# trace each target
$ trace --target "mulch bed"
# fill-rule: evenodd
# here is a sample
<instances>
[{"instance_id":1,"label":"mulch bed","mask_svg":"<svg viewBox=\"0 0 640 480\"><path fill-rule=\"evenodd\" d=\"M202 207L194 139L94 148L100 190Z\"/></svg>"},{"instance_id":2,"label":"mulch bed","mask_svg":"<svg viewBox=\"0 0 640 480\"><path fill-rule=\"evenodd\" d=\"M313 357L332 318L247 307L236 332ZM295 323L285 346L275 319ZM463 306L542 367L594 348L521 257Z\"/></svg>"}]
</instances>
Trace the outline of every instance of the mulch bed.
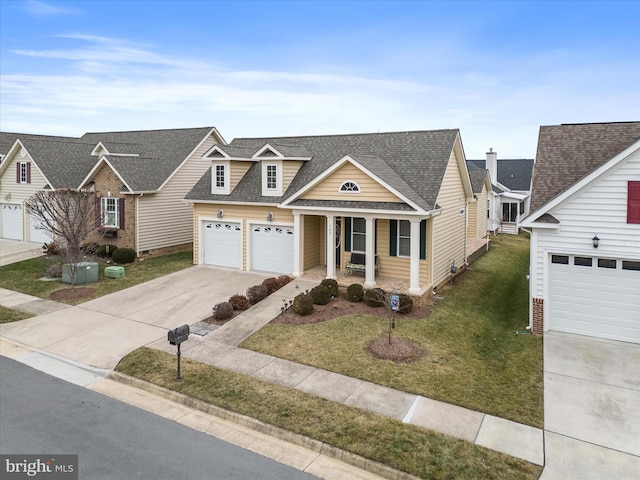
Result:
<instances>
[{"instance_id":1,"label":"mulch bed","mask_svg":"<svg viewBox=\"0 0 640 480\"><path fill-rule=\"evenodd\" d=\"M367 351L377 358L381 359L390 360L399 363L409 363L420 359L424 354L423 349L413 342L403 338L399 338L392 335L390 344L388 335L383 335L368 345Z\"/></svg>"},{"instance_id":2,"label":"mulch bed","mask_svg":"<svg viewBox=\"0 0 640 480\"><path fill-rule=\"evenodd\" d=\"M85 287L81 288L77 287L76 288L72 288L57 290L51 293L49 296L50 299L55 301L72 300L78 299L92 295L95 291L95 288Z\"/></svg>"}]
</instances>

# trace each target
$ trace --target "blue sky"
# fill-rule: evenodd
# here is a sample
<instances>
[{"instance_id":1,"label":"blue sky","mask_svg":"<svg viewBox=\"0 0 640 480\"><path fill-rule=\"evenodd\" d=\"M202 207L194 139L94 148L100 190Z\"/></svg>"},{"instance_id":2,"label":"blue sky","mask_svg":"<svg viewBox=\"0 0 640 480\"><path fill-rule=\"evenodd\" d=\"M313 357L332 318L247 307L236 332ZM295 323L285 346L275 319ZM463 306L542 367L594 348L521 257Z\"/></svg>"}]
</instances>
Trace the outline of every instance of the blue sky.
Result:
<instances>
[{"instance_id":1,"label":"blue sky","mask_svg":"<svg viewBox=\"0 0 640 480\"><path fill-rule=\"evenodd\" d=\"M227 142L236 137L327 134L459 128L467 158L482 158L490 146L501 158L534 158L539 126L548 124L640 120L640 1L435 2L423 1L318 1L34 1L0 0L0 128L4 131L79 136L88 131L103 131L216 126Z\"/></svg>"}]
</instances>

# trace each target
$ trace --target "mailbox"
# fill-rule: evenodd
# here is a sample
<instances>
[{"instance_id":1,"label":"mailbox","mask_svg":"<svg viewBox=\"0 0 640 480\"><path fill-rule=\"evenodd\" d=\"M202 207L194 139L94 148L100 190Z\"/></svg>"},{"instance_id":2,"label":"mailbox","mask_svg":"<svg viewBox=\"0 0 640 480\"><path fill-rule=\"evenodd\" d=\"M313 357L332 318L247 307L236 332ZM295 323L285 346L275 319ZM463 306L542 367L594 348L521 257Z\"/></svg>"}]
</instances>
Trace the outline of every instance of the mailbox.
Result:
<instances>
[{"instance_id":1,"label":"mailbox","mask_svg":"<svg viewBox=\"0 0 640 480\"><path fill-rule=\"evenodd\" d=\"M187 340L190 332L190 328L188 324L186 324L173 329L168 331L168 340L171 345L179 345L183 342Z\"/></svg>"}]
</instances>

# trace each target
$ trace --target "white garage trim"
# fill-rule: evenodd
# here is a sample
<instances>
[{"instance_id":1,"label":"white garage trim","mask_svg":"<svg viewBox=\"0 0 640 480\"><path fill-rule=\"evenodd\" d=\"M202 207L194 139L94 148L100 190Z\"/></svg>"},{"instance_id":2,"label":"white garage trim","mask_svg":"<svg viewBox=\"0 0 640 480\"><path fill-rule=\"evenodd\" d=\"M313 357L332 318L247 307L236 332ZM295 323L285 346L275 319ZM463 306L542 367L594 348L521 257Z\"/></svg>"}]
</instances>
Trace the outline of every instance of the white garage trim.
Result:
<instances>
[{"instance_id":1,"label":"white garage trim","mask_svg":"<svg viewBox=\"0 0 640 480\"><path fill-rule=\"evenodd\" d=\"M243 236L241 220L223 219L201 219L200 225L201 229L200 242L200 263L210 265L242 269L242 240Z\"/></svg>"},{"instance_id":2,"label":"white garage trim","mask_svg":"<svg viewBox=\"0 0 640 480\"><path fill-rule=\"evenodd\" d=\"M1 214L2 218L2 238L23 241L23 226L24 218L22 204L2 204Z\"/></svg>"},{"instance_id":3,"label":"white garage trim","mask_svg":"<svg viewBox=\"0 0 640 480\"><path fill-rule=\"evenodd\" d=\"M579 254L557 254L549 255L548 264L549 283L548 294L548 329L565 332L636 343L640 343L640 269L640 259L634 260Z\"/></svg>"},{"instance_id":4,"label":"white garage trim","mask_svg":"<svg viewBox=\"0 0 640 480\"><path fill-rule=\"evenodd\" d=\"M294 265L294 226L290 223L268 222L270 223L259 222L248 222L248 261L250 270L254 270L286 274L292 274Z\"/></svg>"}]
</instances>

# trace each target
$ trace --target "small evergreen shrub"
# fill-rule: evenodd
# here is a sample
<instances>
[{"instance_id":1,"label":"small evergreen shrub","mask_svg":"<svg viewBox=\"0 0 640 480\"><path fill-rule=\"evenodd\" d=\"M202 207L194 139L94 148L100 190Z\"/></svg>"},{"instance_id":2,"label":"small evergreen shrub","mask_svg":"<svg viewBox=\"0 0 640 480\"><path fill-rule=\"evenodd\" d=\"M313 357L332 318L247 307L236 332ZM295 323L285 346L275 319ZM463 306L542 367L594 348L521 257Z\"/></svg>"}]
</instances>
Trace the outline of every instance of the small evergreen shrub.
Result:
<instances>
[{"instance_id":1,"label":"small evergreen shrub","mask_svg":"<svg viewBox=\"0 0 640 480\"><path fill-rule=\"evenodd\" d=\"M45 275L48 277L53 278L61 278L62 276L62 265L58 264L54 264L48 267Z\"/></svg>"},{"instance_id":2,"label":"small evergreen shrub","mask_svg":"<svg viewBox=\"0 0 640 480\"><path fill-rule=\"evenodd\" d=\"M251 305L249 300L246 295L235 294L230 297L229 302L232 306L234 310L244 310L248 309Z\"/></svg>"},{"instance_id":3,"label":"small evergreen shrub","mask_svg":"<svg viewBox=\"0 0 640 480\"><path fill-rule=\"evenodd\" d=\"M104 245L100 245L97 250L96 252L97 256L104 258L107 258L112 257L113 253L118 249L115 245L107 244Z\"/></svg>"},{"instance_id":4,"label":"small evergreen shrub","mask_svg":"<svg viewBox=\"0 0 640 480\"><path fill-rule=\"evenodd\" d=\"M347 287L346 293L346 297L348 301L353 302L359 302L363 300L363 292L364 290L362 284L352 284Z\"/></svg>"},{"instance_id":5,"label":"small evergreen shrub","mask_svg":"<svg viewBox=\"0 0 640 480\"><path fill-rule=\"evenodd\" d=\"M115 263L122 264L133 263L136 258L136 253L133 249L127 248L118 248L111 254L112 258Z\"/></svg>"},{"instance_id":6,"label":"small evergreen shrub","mask_svg":"<svg viewBox=\"0 0 640 480\"><path fill-rule=\"evenodd\" d=\"M287 275L282 275L278 277L277 278L278 282L281 288L286 285L292 281L292 277L291 277Z\"/></svg>"},{"instance_id":7,"label":"small evergreen shrub","mask_svg":"<svg viewBox=\"0 0 640 480\"><path fill-rule=\"evenodd\" d=\"M311 295L303 294L298 294L294 299L292 309L293 307L293 312L301 316L305 316L311 314L314 309L314 303L313 299Z\"/></svg>"},{"instance_id":8,"label":"small evergreen shrub","mask_svg":"<svg viewBox=\"0 0 640 480\"><path fill-rule=\"evenodd\" d=\"M408 295L404 294L400 294L399 297L400 304L400 308L398 312L401 314L406 314L410 313L413 309L414 305L413 299Z\"/></svg>"},{"instance_id":9,"label":"small evergreen shrub","mask_svg":"<svg viewBox=\"0 0 640 480\"><path fill-rule=\"evenodd\" d=\"M323 279L320 285L321 285L325 287L329 290L332 297L337 297L339 292L338 287L338 282L334 279Z\"/></svg>"},{"instance_id":10,"label":"small evergreen shrub","mask_svg":"<svg viewBox=\"0 0 640 480\"><path fill-rule=\"evenodd\" d=\"M312 288L309 294L312 298L314 304L320 305L324 305L328 304L331 300L331 293L328 288L322 285L317 285L316 287Z\"/></svg>"},{"instance_id":11,"label":"small evergreen shrub","mask_svg":"<svg viewBox=\"0 0 640 480\"><path fill-rule=\"evenodd\" d=\"M268 295L270 295L276 291L280 288L281 288L281 285L278 279L274 277L273 277L265 279L262 283L262 285L267 289Z\"/></svg>"},{"instance_id":12,"label":"small evergreen shrub","mask_svg":"<svg viewBox=\"0 0 640 480\"><path fill-rule=\"evenodd\" d=\"M380 307L384 306L385 302L385 292L380 288L375 288L371 289L365 289L363 297L365 304L371 307Z\"/></svg>"},{"instance_id":13,"label":"small evergreen shrub","mask_svg":"<svg viewBox=\"0 0 640 480\"><path fill-rule=\"evenodd\" d=\"M234 313L234 309L231 303L227 301L228 302L223 302L216 304L213 308L213 316L215 320L224 320L228 319L232 317Z\"/></svg>"},{"instance_id":14,"label":"small evergreen shrub","mask_svg":"<svg viewBox=\"0 0 640 480\"><path fill-rule=\"evenodd\" d=\"M255 285L248 288L246 292L246 296L247 296L251 305L254 305L266 298L268 296L268 292L266 287L262 285Z\"/></svg>"}]
</instances>

